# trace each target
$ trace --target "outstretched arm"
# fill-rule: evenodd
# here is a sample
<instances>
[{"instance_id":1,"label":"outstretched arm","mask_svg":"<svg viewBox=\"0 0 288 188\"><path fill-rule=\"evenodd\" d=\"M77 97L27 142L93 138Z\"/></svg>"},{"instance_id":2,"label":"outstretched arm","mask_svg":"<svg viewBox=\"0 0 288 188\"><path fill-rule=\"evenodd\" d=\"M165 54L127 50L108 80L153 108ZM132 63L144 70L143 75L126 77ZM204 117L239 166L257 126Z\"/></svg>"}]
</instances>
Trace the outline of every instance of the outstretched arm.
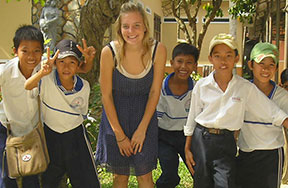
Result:
<instances>
[{"instance_id":1,"label":"outstretched arm","mask_svg":"<svg viewBox=\"0 0 288 188\"><path fill-rule=\"evenodd\" d=\"M50 49L48 46L47 51L47 60L43 63L45 64L41 64L41 68L37 73L33 75L27 80L26 81L24 87L27 90L31 90L36 87L38 86L38 84L42 77L43 77L51 73L53 65L59 53L59 50L57 51L53 57L54 58L50 58Z\"/></svg>"},{"instance_id":2,"label":"outstretched arm","mask_svg":"<svg viewBox=\"0 0 288 188\"><path fill-rule=\"evenodd\" d=\"M85 59L83 64L82 62L82 66L81 64L79 71L78 69L78 73L85 73L89 72L92 68L93 66L93 62L95 57L96 51L94 47L92 46L87 47L87 43L85 39L82 39L83 47L83 49L81 46L77 45L77 48L80 50L84 57Z\"/></svg>"},{"instance_id":3,"label":"outstretched arm","mask_svg":"<svg viewBox=\"0 0 288 188\"><path fill-rule=\"evenodd\" d=\"M288 129L288 118L286 118L283 122L282 124L284 127Z\"/></svg>"}]
</instances>

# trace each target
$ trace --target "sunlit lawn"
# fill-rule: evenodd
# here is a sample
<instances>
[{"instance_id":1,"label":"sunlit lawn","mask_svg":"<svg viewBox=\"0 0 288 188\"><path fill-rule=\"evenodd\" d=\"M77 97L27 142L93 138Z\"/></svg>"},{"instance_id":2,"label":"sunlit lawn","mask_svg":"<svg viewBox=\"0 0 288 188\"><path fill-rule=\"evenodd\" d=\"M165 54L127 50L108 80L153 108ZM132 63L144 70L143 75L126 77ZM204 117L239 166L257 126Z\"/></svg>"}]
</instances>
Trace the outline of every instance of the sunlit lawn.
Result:
<instances>
[{"instance_id":1,"label":"sunlit lawn","mask_svg":"<svg viewBox=\"0 0 288 188\"><path fill-rule=\"evenodd\" d=\"M184 163L182 162L180 162L179 168L179 172L178 172L181 178L180 184L176 187L179 188L192 188L193 186L193 181L191 176ZM99 174L98 173L102 187L103 188L111 188L112 186L112 184L113 178L111 173L107 173L103 168ZM131 188L136 188L137 186L137 181L135 176L131 176L129 180L129 183L128 187ZM158 162L158 166L157 169L152 172L154 181L155 183L161 173L161 169Z\"/></svg>"}]
</instances>

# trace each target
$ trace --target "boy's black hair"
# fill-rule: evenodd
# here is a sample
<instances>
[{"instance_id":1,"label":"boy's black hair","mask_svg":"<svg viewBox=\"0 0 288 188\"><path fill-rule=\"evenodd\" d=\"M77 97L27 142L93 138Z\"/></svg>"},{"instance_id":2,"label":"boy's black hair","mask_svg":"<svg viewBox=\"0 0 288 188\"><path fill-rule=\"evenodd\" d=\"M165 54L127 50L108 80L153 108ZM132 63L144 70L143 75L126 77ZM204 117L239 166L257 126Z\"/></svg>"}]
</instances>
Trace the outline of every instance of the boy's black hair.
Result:
<instances>
[{"instance_id":1,"label":"boy's black hair","mask_svg":"<svg viewBox=\"0 0 288 188\"><path fill-rule=\"evenodd\" d=\"M44 50L44 39L43 35L41 31L35 27L31 25L22 25L16 30L15 35L13 39L14 47L15 47L17 51L19 46L22 40L28 40L39 41L42 47L42 50Z\"/></svg>"},{"instance_id":2,"label":"boy's black hair","mask_svg":"<svg viewBox=\"0 0 288 188\"><path fill-rule=\"evenodd\" d=\"M286 67L286 69L282 71L281 76L281 84L283 84L288 81L288 70Z\"/></svg>"},{"instance_id":3,"label":"boy's black hair","mask_svg":"<svg viewBox=\"0 0 288 188\"><path fill-rule=\"evenodd\" d=\"M199 55L199 51L195 46L185 43L180 43L174 47L172 54L172 59L173 61L175 57L179 55L192 55L194 58L196 63L198 61Z\"/></svg>"}]
</instances>

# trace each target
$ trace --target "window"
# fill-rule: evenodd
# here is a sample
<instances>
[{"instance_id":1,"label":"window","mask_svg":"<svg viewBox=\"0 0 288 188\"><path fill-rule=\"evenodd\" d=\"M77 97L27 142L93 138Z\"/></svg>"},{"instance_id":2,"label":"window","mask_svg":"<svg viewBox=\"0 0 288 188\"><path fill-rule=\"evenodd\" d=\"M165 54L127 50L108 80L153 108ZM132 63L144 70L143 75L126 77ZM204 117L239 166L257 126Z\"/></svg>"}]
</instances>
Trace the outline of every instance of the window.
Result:
<instances>
[{"instance_id":1,"label":"window","mask_svg":"<svg viewBox=\"0 0 288 188\"><path fill-rule=\"evenodd\" d=\"M161 39L161 17L154 13L154 39L158 41L162 40Z\"/></svg>"},{"instance_id":2,"label":"window","mask_svg":"<svg viewBox=\"0 0 288 188\"><path fill-rule=\"evenodd\" d=\"M164 19L164 23L177 23L176 19L173 17L165 17ZM183 18L180 18L185 22L183 23L188 23L188 18L181 17ZM198 18L196 18L196 23L198 23Z\"/></svg>"},{"instance_id":3,"label":"window","mask_svg":"<svg viewBox=\"0 0 288 188\"><path fill-rule=\"evenodd\" d=\"M211 22L212 23L229 23L229 18L222 17L218 18L220 17L218 17L214 18ZM202 18L202 23L205 23L206 19L207 18Z\"/></svg>"}]
</instances>

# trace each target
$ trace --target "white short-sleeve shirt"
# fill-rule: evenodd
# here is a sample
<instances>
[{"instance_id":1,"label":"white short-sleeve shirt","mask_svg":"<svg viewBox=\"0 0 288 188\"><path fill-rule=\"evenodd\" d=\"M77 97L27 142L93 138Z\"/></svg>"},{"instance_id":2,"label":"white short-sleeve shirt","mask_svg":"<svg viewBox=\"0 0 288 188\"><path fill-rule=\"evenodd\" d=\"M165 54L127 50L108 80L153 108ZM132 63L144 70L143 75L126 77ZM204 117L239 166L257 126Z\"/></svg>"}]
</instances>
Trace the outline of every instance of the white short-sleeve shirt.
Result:
<instances>
[{"instance_id":1,"label":"white short-sleeve shirt","mask_svg":"<svg viewBox=\"0 0 288 188\"><path fill-rule=\"evenodd\" d=\"M172 92L169 87L169 79L175 74L173 73L167 76L163 81L160 97L157 107L158 126L163 129L171 131L183 131L184 126L186 123L187 118L190 106L191 98L191 93L195 82L190 76L188 79L188 91L180 96L175 96Z\"/></svg>"},{"instance_id":2,"label":"white short-sleeve shirt","mask_svg":"<svg viewBox=\"0 0 288 188\"><path fill-rule=\"evenodd\" d=\"M2 97L3 108L6 116L10 124L13 136L22 136L28 133L37 125L38 121L38 103L37 99L30 97L30 92L24 89L24 84L26 79L20 71L19 66L19 60L17 57L12 59L6 63L0 65L0 82ZM1 123L6 126L5 116L1 116ZM37 66L34 71L39 68L41 66Z\"/></svg>"},{"instance_id":3,"label":"white short-sleeve shirt","mask_svg":"<svg viewBox=\"0 0 288 188\"><path fill-rule=\"evenodd\" d=\"M54 69L50 74L42 78L39 85L40 93L40 97L42 102L41 106L42 114L43 121L48 127L56 132L61 133L69 131L79 126L83 121L86 117L88 112L88 104L89 99L90 89L89 83L85 80L78 76L74 76L74 89L71 91L66 91L64 87L62 86L56 69Z\"/></svg>"},{"instance_id":4,"label":"white short-sleeve shirt","mask_svg":"<svg viewBox=\"0 0 288 188\"><path fill-rule=\"evenodd\" d=\"M199 80L196 84L192 92L191 105L186 125L184 127L184 134L187 136L191 136L197 123L208 128L227 129L231 131L239 130L242 127L245 113L248 112L255 117L259 117L262 121L271 123L276 126L281 126L282 122L288 117L286 113L281 110L276 104L270 100L253 84L238 75L234 75L230 81L227 88L224 93L220 88L214 79L214 71L209 76Z\"/></svg>"},{"instance_id":5,"label":"white short-sleeve shirt","mask_svg":"<svg viewBox=\"0 0 288 188\"><path fill-rule=\"evenodd\" d=\"M254 150L269 150L279 148L283 146L284 142L283 127L275 126L270 122L266 122L259 118L260 117L255 117L251 114L248 111L245 116L244 126L241 129L240 134L238 140L238 145L241 150L246 152L250 152ZM275 83L271 81L274 87L268 98L274 102L284 111L288 114L288 93L284 88L278 87Z\"/></svg>"}]
</instances>

